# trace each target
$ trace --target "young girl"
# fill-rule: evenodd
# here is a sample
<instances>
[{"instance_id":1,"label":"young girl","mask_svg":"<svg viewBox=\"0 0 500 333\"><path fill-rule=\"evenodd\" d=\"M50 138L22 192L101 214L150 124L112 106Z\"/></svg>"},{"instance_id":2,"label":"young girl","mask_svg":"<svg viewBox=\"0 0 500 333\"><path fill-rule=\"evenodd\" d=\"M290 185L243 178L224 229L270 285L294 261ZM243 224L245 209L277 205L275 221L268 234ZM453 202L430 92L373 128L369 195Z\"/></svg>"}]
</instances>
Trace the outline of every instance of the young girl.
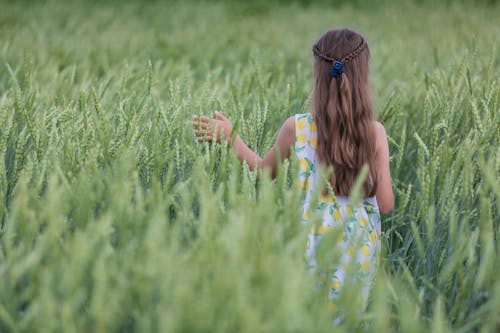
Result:
<instances>
[{"instance_id":1,"label":"young girl","mask_svg":"<svg viewBox=\"0 0 500 333\"><path fill-rule=\"evenodd\" d=\"M286 119L278 134L275 145L262 159L245 144L240 136L236 136L233 147L239 159L251 168L269 168L274 178L277 168L276 153L283 160L289 158L292 146L299 161L299 183L306 194L302 206L302 222L307 221L312 208L320 212L322 219L321 225L310 230L306 254L309 263L313 268L317 265L323 268L320 273L329 283L329 298L334 309L344 284L360 286L361 301L365 307L380 251L380 213L387 214L393 209L393 196L389 165L389 149L385 130L382 124L376 121L369 89L369 49L363 37L352 31L344 29L327 31L313 46L314 62L313 73L312 110L311 114L299 114ZM232 123L219 112L214 112L216 119L194 116L193 126L199 141L230 140ZM316 262L315 250L324 232L339 226L342 230L337 242L343 256L334 263L327 265ZM334 168L329 180L333 193L324 190L317 207L309 207L314 188L320 186L318 169ZM364 199L357 203L349 203L348 196L356 178L364 165L368 166L368 174L363 184ZM342 308L336 310L336 319L342 318Z\"/></svg>"}]
</instances>

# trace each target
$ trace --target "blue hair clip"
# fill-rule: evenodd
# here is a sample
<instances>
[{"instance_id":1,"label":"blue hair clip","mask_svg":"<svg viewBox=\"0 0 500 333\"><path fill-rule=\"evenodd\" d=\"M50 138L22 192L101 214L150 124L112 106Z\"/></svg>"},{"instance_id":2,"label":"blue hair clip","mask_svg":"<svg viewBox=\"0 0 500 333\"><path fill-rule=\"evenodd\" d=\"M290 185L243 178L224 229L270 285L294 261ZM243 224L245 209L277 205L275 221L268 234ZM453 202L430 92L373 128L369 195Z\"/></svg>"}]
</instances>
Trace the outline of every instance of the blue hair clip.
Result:
<instances>
[{"instance_id":1,"label":"blue hair clip","mask_svg":"<svg viewBox=\"0 0 500 333\"><path fill-rule=\"evenodd\" d=\"M338 61L334 61L330 75L332 78L336 78L337 77L341 74L344 73L344 70L342 62Z\"/></svg>"}]
</instances>

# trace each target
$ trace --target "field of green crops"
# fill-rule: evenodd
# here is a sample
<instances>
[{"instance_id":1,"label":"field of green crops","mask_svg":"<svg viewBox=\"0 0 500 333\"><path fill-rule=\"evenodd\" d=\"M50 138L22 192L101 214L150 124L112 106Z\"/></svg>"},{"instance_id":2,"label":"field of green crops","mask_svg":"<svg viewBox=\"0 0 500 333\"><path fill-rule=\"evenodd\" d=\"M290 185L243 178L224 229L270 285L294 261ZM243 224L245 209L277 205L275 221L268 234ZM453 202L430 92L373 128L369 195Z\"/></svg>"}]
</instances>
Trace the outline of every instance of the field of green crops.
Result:
<instances>
[{"instance_id":1,"label":"field of green crops","mask_svg":"<svg viewBox=\"0 0 500 333\"><path fill-rule=\"evenodd\" d=\"M325 332L333 330L326 293L306 267L304 256L308 227L299 224L301 194L295 181L297 169L294 159L282 165L274 182L249 172L226 145L196 144L190 121L193 115L222 111L236 124L239 135L262 156L273 144L277 130L288 116L309 111L309 96L312 85L312 45L328 28L350 27L365 36L371 48L371 84L378 118L386 127L390 144L395 210L382 218L382 260L367 311L360 313L347 293L342 303L348 313L336 332L495 332L500 330L500 218L499 5L494 1L305 1L291 4L285 1L177 1L0 1L0 332Z\"/></svg>"}]
</instances>

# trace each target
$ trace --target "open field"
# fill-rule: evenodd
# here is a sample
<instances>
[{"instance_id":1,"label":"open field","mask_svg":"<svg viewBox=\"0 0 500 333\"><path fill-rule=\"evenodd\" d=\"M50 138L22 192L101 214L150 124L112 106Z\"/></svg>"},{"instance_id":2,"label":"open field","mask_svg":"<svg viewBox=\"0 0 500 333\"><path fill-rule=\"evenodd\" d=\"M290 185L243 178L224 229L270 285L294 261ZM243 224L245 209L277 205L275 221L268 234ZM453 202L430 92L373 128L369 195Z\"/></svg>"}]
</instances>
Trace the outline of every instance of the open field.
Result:
<instances>
[{"instance_id":1,"label":"open field","mask_svg":"<svg viewBox=\"0 0 500 333\"><path fill-rule=\"evenodd\" d=\"M345 306L350 314L336 330L379 332L492 332L500 330L500 288L498 252L500 248L500 203L499 23L500 5L493 1L389 1L301 4L284 2L221 2L0 1L0 332L112 332L116 331L203 332L324 332L333 330L324 289L319 291L303 260L308 227L299 225L300 192L295 190L295 161L283 164L276 180L257 179L224 145L196 144L190 123L192 115L221 110L236 124L241 137L262 156L272 145L278 129L288 116L309 111L313 42L331 27L350 27L367 37L371 52L372 89L378 117L390 136L391 162L396 209L382 220L383 257L368 310L360 318L346 295Z\"/></svg>"}]
</instances>

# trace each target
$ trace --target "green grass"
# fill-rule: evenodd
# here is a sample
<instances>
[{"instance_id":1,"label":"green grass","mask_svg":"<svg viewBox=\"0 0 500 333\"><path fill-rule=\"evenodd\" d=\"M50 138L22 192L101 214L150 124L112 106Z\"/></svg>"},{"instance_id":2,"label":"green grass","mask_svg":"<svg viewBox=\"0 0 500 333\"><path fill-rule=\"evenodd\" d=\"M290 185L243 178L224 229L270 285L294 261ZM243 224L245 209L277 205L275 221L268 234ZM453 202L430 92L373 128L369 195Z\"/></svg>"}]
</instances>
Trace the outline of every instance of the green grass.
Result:
<instances>
[{"instance_id":1,"label":"green grass","mask_svg":"<svg viewBox=\"0 0 500 333\"><path fill-rule=\"evenodd\" d=\"M437 4L430 2L382 2L349 5L223 2L111 2L99 3L42 1L1 3L0 19L0 332L136 331L187 332L319 332L332 330L325 291L319 290L303 262L307 228L299 224L300 193L295 190L295 160L282 166L275 182L257 178L223 145L196 144L189 122L193 114L208 114L217 108L238 124L239 135L262 155L272 146L277 130L289 115L309 111L313 42L328 28L348 26L365 35L371 48L372 88L378 116L390 136L391 166L396 203L395 212L383 218L383 258L368 310L360 318L349 301L344 304L349 314L338 331L415 332L492 332L500 329L500 281L498 277L500 175L500 130L498 68L499 5L494 2Z\"/></svg>"}]
</instances>

